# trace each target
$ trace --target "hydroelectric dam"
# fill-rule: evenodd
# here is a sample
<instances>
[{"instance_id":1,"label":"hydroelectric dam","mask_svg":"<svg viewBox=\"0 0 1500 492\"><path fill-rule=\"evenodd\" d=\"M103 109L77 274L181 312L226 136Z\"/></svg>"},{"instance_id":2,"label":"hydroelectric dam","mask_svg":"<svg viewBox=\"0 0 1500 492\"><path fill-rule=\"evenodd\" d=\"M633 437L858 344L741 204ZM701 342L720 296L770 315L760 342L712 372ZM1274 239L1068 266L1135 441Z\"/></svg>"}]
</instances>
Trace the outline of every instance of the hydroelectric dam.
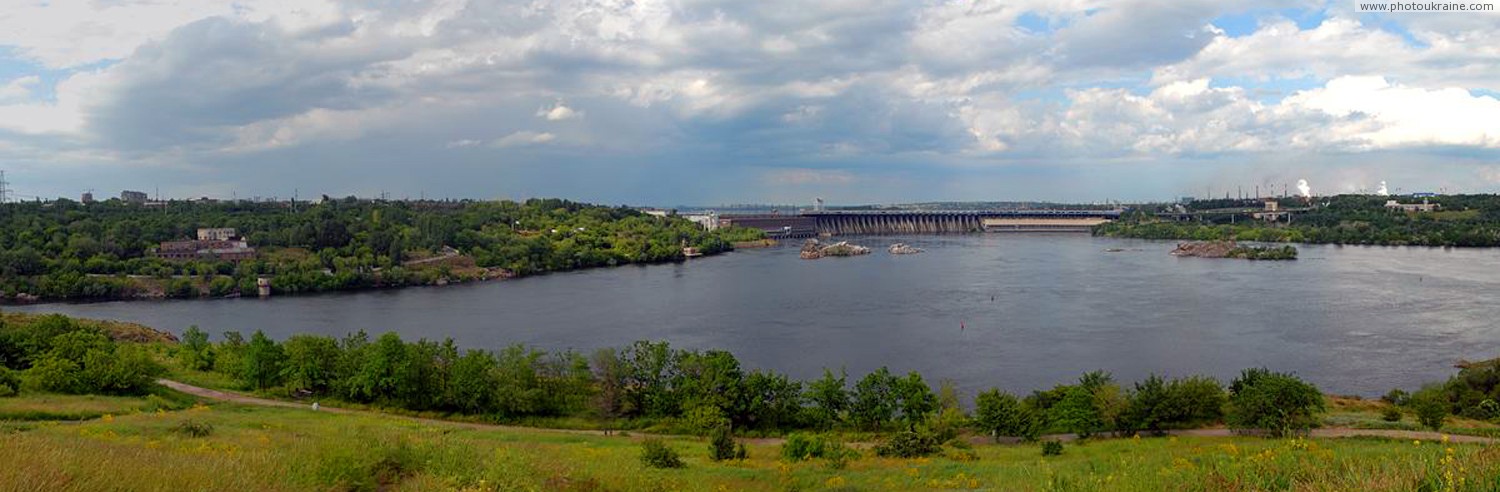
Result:
<instances>
[{"instance_id":1,"label":"hydroelectric dam","mask_svg":"<svg viewBox=\"0 0 1500 492\"><path fill-rule=\"evenodd\" d=\"M808 237L816 235L906 234L929 234L983 232L1089 232L1094 226L1118 219L1124 210L1046 209L1004 209L1000 210L826 210L804 211L793 214L726 215L719 218L721 226L742 226L762 229L774 237Z\"/></svg>"}]
</instances>

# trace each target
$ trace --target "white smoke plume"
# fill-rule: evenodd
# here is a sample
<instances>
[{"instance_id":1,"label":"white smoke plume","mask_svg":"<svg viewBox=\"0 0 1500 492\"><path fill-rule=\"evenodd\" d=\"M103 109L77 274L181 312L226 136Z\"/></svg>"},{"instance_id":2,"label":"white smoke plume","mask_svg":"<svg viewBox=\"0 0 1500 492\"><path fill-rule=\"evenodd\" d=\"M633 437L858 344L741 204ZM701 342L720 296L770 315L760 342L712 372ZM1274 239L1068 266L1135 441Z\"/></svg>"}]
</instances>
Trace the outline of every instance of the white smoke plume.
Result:
<instances>
[{"instance_id":1,"label":"white smoke plume","mask_svg":"<svg viewBox=\"0 0 1500 492\"><path fill-rule=\"evenodd\" d=\"M1311 197L1311 189L1306 179L1299 179L1295 187L1299 190L1299 193L1304 197Z\"/></svg>"},{"instance_id":2,"label":"white smoke plume","mask_svg":"<svg viewBox=\"0 0 1500 492\"><path fill-rule=\"evenodd\" d=\"M1376 194L1380 196L1388 196L1389 193L1386 181L1382 180Z\"/></svg>"}]
</instances>

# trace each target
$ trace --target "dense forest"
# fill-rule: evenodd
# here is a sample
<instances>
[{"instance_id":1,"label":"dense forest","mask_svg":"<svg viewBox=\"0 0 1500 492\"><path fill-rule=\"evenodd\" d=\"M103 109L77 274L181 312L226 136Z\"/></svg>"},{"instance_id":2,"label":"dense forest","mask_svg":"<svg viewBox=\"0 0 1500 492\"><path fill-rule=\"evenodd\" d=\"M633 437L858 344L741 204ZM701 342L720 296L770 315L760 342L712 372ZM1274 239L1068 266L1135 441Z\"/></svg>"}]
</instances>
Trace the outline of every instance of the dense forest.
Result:
<instances>
[{"instance_id":1,"label":"dense forest","mask_svg":"<svg viewBox=\"0 0 1500 492\"><path fill-rule=\"evenodd\" d=\"M1340 195L1328 197L1282 199L1279 206L1296 210L1288 224L1285 219L1272 223L1248 219L1246 213L1231 213L1227 210L1258 209L1263 204L1255 200L1201 200L1182 204L1186 212L1224 211L1202 215L1200 220L1178 222L1158 219L1156 212L1178 212L1174 206L1161 204L1138 207L1119 221L1098 226L1095 235L1155 239L1223 240L1338 244L1485 247L1500 246L1500 195L1444 195L1428 198L1441 208L1436 212L1410 212L1385 208L1385 200L1396 199L1403 203L1418 203L1421 199L1364 195Z\"/></svg>"},{"instance_id":2,"label":"dense forest","mask_svg":"<svg viewBox=\"0 0 1500 492\"><path fill-rule=\"evenodd\" d=\"M629 208L599 206L554 199L511 201L375 201L349 198L312 203L262 202L170 202L164 207L146 207L113 200L87 204L65 200L0 205L0 288L7 297L64 298L190 297L253 294L258 277L268 277L277 294L424 284L524 275L563 270L683 259L685 245L708 255L732 249L732 242L762 238L759 230L733 229L708 232L680 217L654 217ZM195 238L197 228L235 228L259 252L254 260L235 262L207 260L166 261L150 254L160 242ZM447 247L462 253L449 261L411 262L439 255Z\"/></svg>"}]
</instances>

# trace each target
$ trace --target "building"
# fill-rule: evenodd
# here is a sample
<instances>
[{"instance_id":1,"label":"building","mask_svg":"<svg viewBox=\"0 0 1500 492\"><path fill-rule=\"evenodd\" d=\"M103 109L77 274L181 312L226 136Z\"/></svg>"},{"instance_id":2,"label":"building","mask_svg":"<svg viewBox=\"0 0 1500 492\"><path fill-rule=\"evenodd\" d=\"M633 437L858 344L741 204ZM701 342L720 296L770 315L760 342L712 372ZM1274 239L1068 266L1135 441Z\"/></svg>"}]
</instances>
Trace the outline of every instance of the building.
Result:
<instances>
[{"instance_id":1,"label":"building","mask_svg":"<svg viewBox=\"0 0 1500 492\"><path fill-rule=\"evenodd\" d=\"M816 219L808 216L771 214L755 214L753 215L727 215L719 216L718 222L720 227L743 227L760 229L773 238L814 237L818 232Z\"/></svg>"},{"instance_id":2,"label":"building","mask_svg":"<svg viewBox=\"0 0 1500 492\"><path fill-rule=\"evenodd\" d=\"M84 192L81 197L81 202L85 204L90 204L95 202L92 192Z\"/></svg>"},{"instance_id":3,"label":"building","mask_svg":"<svg viewBox=\"0 0 1500 492\"><path fill-rule=\"evenodd\" d=\"M231 228L202 228L197 231L197 240L167 241L160 243L154 254L158 258L177 261L206 260L235 262L254 259L256 252L247 242L237 237L236 229Z\"/></svg>"},{"instance_id":4,"label":"building","mask_svg":"<svg viewBox=\"0 0 1500 492\"><path fill-rule=\"evenodd\" d=\"M197 231L197 239L200 241L228 241L238 237L236 229L232 228L199 228Z\"/></svg>"},{"instance_id":5,"label":"building","mask_svg":"<svg viewBox=\"0 0 1500 492\"><path fill-rule=\"evenodd\" d=\"M143 204L148 201L148 196L145 192L126 190L121 192L120 199L123 201L130 204Z\"/></svg>"},{"instance_id":6,"label":"building","mask_svg":"<svg viewBox=\"0 0 1500 492\"><path fill-rule=\"evenodd\" d=\"M1397 209L1407 212L1432 212L1440 209L1440 204L1433 203L1429 203L1428 199L1424 198L1421 204L1404 204L1400 203L1396 200L1388 200L1383 207L1394 210Z\"/></svg>"},{"instance_id":7,"label":"building","mask_svg":"<svg viewBox=\"0 0 1500 492\"><path fill-rule=\"evenodd\" d=\"M228 241L220 241L184 240L161 242L155 253L156 257L169 260L212 260L236 262L255 258L256 250L243 241L238 240Z\"/></svg>"},{"instance_id":8,"label":"building","mask_svg":"<svg viewBox=\"0 0 1500 492\"><path fill-rule=\"evenodd\" d=\"M718 228L719 224L718 214L714 212L708 212L706 213L693 213L679 215L682 217L697 224L706 230L712 231Z\"/></svg>"}]
</instances>

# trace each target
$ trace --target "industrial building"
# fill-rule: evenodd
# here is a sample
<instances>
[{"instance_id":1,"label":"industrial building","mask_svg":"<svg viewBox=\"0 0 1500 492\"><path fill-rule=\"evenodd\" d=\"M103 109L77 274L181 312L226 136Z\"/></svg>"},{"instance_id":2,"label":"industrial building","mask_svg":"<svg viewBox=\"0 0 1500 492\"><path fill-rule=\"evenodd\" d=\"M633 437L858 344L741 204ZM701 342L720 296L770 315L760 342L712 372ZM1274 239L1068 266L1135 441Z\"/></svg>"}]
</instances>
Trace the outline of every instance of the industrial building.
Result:
<instances>
[{"instance_id":1,"label":"industrial building","mask_svg":"<svg viewBox=\"0 0 1500 492\"><path fill-rule=\"evenodd\" d=\"M236 230L232 228L202 228L197 231L197 240L167 241L160 243L154 254L158 258L177 261L204 260L237 262L256 258L256 250L249 246L247 242L237 236Z\"/></svg>"}]
</instances>

